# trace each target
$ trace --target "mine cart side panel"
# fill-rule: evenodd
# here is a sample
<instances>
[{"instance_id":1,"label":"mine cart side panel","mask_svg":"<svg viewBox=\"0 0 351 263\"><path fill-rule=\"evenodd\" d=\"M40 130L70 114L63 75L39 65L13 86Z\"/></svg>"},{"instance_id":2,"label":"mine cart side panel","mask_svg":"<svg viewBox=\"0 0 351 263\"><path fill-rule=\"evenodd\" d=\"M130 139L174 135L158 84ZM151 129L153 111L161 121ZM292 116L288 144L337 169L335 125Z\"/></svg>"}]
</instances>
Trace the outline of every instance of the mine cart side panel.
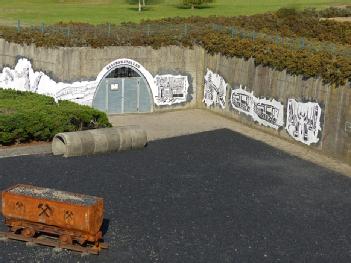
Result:
<instances>
[{"instance_id":1,"label":"mine cart side panel","mask_svg":"<svg viewBox=\"0 0 351 263\"><path fill-rule=\"evenodd\" d=\"M103 218L103 203L102 199L99 199L95 204L89 207L88 212L86 218L89 222L90 229L94 229L95 230L90 232L92 233L96 233L99 231L102 224Z\"/></svg>"},{"instance_id":2,"label":"mine cart side panel","mask_svg":"<svg viewBox=\"0 0 351 263\"><path fill-rule=\"evenodd\" d=\"M8 192L2 192L2 212L4 217L23 220L51 225L68 229L81 231L93 235L99 231L101 225L96 224L95 213L100 211L98 208L98 201L96 204L87 206L80 205L64 202L60 202L44 199L29 197L31 196L19 195Z\"/></svg>"},{"instance_id":3,"label":"mine cart side panel","mask_svg":"<svg viewBox=\"0 0 351 263\"><path fill-rule=\"evenodd\" d=\"M103 222L103 217L104 213L103 208L103 199L99 198L99 199L94 207L94 212L92 214L92 220L94 223L94 228L96 229L101 227Z\"/></svg>"}]
</instances>

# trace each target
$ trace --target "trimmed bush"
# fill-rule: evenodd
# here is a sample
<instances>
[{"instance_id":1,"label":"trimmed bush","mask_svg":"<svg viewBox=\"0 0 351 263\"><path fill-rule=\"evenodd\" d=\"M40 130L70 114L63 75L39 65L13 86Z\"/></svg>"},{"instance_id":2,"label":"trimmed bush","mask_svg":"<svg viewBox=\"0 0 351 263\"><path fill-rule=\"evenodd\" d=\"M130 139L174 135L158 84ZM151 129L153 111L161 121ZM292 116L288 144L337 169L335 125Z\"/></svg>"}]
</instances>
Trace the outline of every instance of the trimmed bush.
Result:
<instances>
[{"instance_id":1,"label":"trimmed bush","mask_svg":"<svg viewBox=\"0 0 351 263\"><path fill-rule=\"evenodd\" d=\"M63 132L74 131L107 127L111 127L106 114L88 106L84 106L68 101L60 101L56 103L53 98L35 93L0 89L0 145L6 145L34 141L50 141L56 133Z\"/></svg>"}]
</instances>

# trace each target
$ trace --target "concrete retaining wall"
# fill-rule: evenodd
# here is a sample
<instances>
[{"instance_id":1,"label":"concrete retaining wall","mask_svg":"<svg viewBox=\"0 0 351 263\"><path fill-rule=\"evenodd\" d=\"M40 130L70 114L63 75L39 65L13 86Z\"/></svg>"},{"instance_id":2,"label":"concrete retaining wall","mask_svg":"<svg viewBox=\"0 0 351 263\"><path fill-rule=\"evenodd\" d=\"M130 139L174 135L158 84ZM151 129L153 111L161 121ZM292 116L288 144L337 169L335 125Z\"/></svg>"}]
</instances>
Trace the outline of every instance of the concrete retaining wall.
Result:
<instances>
[{"instance_id":1,"label":"concrete retaining wall","mask_svg":"<svg viewBox=\"0 0 351 263\"><path fill-rule=\"evenodd\" d=\"M42 71L56 81L71 82L78 81L95 80L103 68L115 59L126 58L134 60L138 62L143 66L154 76L160 74L187 75L189 82L189 93L191 100L184 104L175 104L171 106L154 107L155 111L195 107L198 101L197 93L203 82L203 71L204 49L197 47L191 49L174 46L164 47L156 50L150 47L108 47L95 49L86 47L76 47L44 48L17 44L8 42L0 38L0 64L2 68L6 66L11 68L15 67L19 58L28 58L32 63L33 70Z\"/></svg>"},{"instance_id":2,"label":"concrete retaining wall","mask_svg":"<svg viewBox=\"0 0 351 263\"><path fill-rule=\"evenodd\" d=\"M310 147L351 164L351 132L347 128L348 122L351 130L351 88L347 86L337 88L326 85L319 79L304 79L300 76L292 76L284 72L279 72L267 67L255 66L253 59L247 61L237 58L229 58L219 55L208 55L200 46L192 49L172 46L155 50L150 47L108 47L100 49L86 48L38 48L33 45L25 46L9 43L0 38L0 65L14 67L18 58L23 57L30 59L34 69L43 71L55 80L69 82L87 80L95 80L100 71L113 60L120 58L127 58L135 60L143 66L154 76L158 74L180 74L189 76L191 99L186 103L155 107L155 111L190 108L203 108L207 106L203 103L204 91L204 78L207 68L220 75L228 83L226 101L226 107L212 106L207 109L211 110L282 138L301 144L293 139L286 131L284 127L277 129L268 128L258 124L246 115L238 112L230 106L230 100L231 90L239 85L245 86L248 91L253 91L255 96L261 98L274 99L284 104L284 120L286 121L286 109L288 99L294 99L301 102L317 102L322 110L321 123L322 129L319 136L319 142L305 147Z\"/></svg>"},{"instance_id":3,"label":"concrete retaining wall","mask_svg":"<svg viewBox=\"0 0 351 263\"><path fill-rule=\"evenodd\" d=\"M351 164L351 131L347 127L351 120L351 87L345 86L336 88L329 85L324 85L321 79L315 79L311 78L306 80L299 76L292 76L284 72L276 71L270 68L261 66L255 66L253 58L247 61L239 58L227 58L218 54L214 55L205 54L204 66L208 68L222 76L229 85L227 89L227 106L223 110L219 105L209 108L218 113L242 122L256 128L270 133L282 138L295 142L295 141L286 131L284 127L277 130L260 125L244 114L240 113L231 107L229 101L231 89L236 86L241 85L245 86L250 93L252 90L256 97L263 97L276 100L282 103L285 109L284 114L284 119L286 122L286 108L288 99L292 98L304 102L316 102L321 106L322 110L321 122L322 128L319 142L305 147L311 147L314 149L335 157ZM202 107L206 107L203 103Z\"/></svg>"}]
</instances>

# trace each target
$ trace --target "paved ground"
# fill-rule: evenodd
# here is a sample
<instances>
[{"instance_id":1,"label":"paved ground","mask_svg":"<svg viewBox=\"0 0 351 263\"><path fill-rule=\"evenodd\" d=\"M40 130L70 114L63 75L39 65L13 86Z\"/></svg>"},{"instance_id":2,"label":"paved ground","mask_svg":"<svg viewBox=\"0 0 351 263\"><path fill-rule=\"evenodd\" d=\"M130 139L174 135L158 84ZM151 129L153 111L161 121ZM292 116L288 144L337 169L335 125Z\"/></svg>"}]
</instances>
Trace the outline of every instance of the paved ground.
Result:
<instances>
[{"instance_id":1,"label":"paved ground","mask_svg":"<svg viewBox=\"0 0 351 263\"><path fill-rule=\"evenodd\" d=\"M113 115L108 117L114 126L123 125L139 125L147 131L149 139L154 140L168 138L183 135L192 134L204 131L209 131L219 129L229 129L260 141L294 155L345 175L351 176L351 166L337 160L328 157L315 151L311 148L300 143L293 143L288 141L258 130L256 125L253 129L241 123L206 110L196 109L185 110L169 112L146 114L137 114Z\"/></svg>"},{"instance_id":2,"label":"paved ground","mask_svg":"<svg viewBox=\"0 0 351 263\"><path fill-rule=\"evenodd\" d=\"M281 151L228 130L221 130L153 142L144 150L68 159L51 156L31 156L0 159L0 190L16 183L31 183L36 185L102 196L106 201L106 218L110 221L106 239L112 247L98 256L81 256L67 251L56 253L50 248L40 247L27 247L22 243L14 241L0 242L0 262L200 262L351 262L351 178L344 176L289 155Z\"/></svg>"},{"instance_id":3,"label":"paved ground","mask_svg":"<svg viewBox=\"0 0 351 263\"><path fill-rule=\"evenodd\" d=\"M176 137L176 136L192 134L207 131L224 128L228 128L228 120L207 110L192 109L190 110L184 110L165 112L141 114L110 115L109 119L113 126L135 125L139 125L144 128L147 132L149 140L153 140ZM236 122L230 121L235 124Z\"/></svg>"}]
</instances>

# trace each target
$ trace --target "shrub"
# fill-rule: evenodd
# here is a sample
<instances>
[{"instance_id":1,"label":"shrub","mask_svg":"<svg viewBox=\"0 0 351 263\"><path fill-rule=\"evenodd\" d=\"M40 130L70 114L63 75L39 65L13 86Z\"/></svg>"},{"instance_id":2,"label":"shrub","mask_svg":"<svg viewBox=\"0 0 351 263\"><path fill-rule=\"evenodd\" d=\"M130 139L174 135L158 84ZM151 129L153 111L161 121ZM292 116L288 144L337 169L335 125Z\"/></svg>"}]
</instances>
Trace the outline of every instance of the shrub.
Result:
<instances>
[{"instance_id":1,"label":"shrub","mask_svg":"<svg viewBox=\"0 0 351 263\"><path fill-rule=\"evenodd\" d=\"M74 131L107 127L111 126L105 113L99 111L89 107L80 105L69 101L60 101L56 103L53 98L33 93L0 89L0 145L7 145L17 143L35 141L50 141L56 133L63 132Z\"/></svg>"}]
</instances>

